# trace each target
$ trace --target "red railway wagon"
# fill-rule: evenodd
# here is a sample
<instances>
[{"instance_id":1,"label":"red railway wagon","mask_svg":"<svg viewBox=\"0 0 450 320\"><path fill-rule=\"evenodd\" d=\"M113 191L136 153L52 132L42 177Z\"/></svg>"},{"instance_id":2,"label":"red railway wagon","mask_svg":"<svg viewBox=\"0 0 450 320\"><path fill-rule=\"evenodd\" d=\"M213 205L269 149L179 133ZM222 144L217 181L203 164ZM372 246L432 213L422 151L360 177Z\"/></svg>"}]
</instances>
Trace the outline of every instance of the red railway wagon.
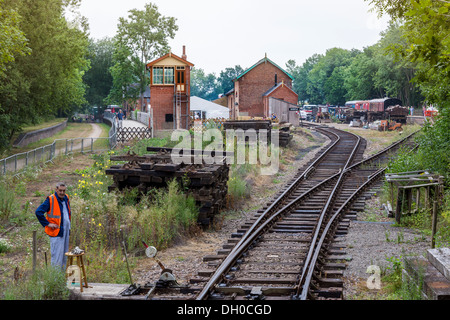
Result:
<instances>
[{"instance_id":1,"label":"red railway wagon","mask_svg":"<svg viewBox=\"0 0 450 320\"><path fill-rule=\"evenodd\" d=\"M369 108L370 102L368 101L358 101L356 104L356 109L359 110L369 110Z\"/></svg>"},{"instance_id":2,"label":"red railway wagon","mask_svg":"<svg viewBox=\"0 0 450 320\"><path fill-rule=\"evenodd\" d=\"M369 110L369 102L371 101L349 101L345 103L345 106L351 108L358 110Z\"/></svg>"},{"instance_id":3,"label":"red railway wagon","mask_svg":"<svg viewBox=\"0 0 450 320\"><path fill-rule=\"evenodd\" d=\"M402 101L398 99L394 98L383 98L381 99L374 99L369 101L369 109L367 109L371 112L380 112L384 113L385 111L388 107L397 105L402 106Z\"/></svg>"}]
</instances>

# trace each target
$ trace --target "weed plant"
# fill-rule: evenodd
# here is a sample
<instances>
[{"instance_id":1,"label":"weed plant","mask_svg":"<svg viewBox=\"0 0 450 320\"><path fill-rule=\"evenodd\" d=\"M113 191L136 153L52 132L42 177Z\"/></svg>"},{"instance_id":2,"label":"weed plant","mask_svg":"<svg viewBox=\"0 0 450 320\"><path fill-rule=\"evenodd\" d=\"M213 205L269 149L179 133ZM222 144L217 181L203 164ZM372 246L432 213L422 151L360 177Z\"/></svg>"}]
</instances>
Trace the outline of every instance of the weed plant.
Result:
<instances>
[{"instance_id":1,"label":"weed plant","mask_svg":"<svg viewBox=\"0 0 450 320\"><path fill-rule=\"evenodd\" d=\"M228 182L228 196L231 203L235 203L249 196L250 196L251 189L246 180L247 176L252 173L255 173L256 171L255 167L249 164L237 165L235 164L231 166L230 174Z\"/></svg>"},{"instance_id":2,"label":"weed plant","mask_svg":"<svg viewBox=\"0 0 450 320\"><path fill-rule=\"evenodd\" d=\"M11 246L6 240L2 239L0 239L0 254L5 253L7 253L11 251Z\"/></svg>"},{"instance_id":3,"label":"weed plant","mask_svg":"<svg viewBox=\"0 0 450 320\"><path fill-rule=\"evenodd\" d=\"M423 270L420 270L418 275L419 279L415 281L406 277L403 277L403 270L405 267L405 261L402 257L398 258L394 257L387 258L387 260L390 264L383 272L384 275L382 279L383 283L387 283L385 288L387 295L387 299L392 300L422 300L421 290L422 291Z\"/></svg>"},{"instance_id":4,"label":"weed plant","mask_svg":"<svg viewBox=\"0 0 450 320\"><path fill-rule=\"evenodd\" d=\"M71 294L66 285L66 281L65 272L59 268L50 267L50 266L42 269L37 269L34 273L28 276L24 276L16 281L15 285L7 287L4 294L4 300L67 300Z\"/></svg>"},{"instance_id":5,"label":"weed plant","mask_svg":"<svg viewBox=\"0 0 450 320\"><path fill-rule=\"evenodd\" d=\"M15 197L15 194L9 190L9 185L8 181L3 180L1 181L0 182L0 221L3 224L9 221L11 217L13 217L14 213L17 211L18 207Z\"/></svg>"},{"instance_id":6,"label":"weed plant","mask_svg":"<svg viewBox=\"0 0 450 320\"><path fill-rule=\"evenodd\" d=\"M450 247L450 190L447 190L444 196L444 200L442 208L441 218L438 225L438 228L435 239L436 241L436 247Z\"/></svg>"},{"instance_id":7,"label":"weed plant","mask_svg":"<svg viewBox=\"0 0 450 320\"><path fill-rule=\"evenodd\" d=\"M89 273L91 281L128 283L126 266L123 262L122 240L125 240L129 253L143 248L142 241L154 246L159 249L165 248L181 237L195 231L197 226L198 209L193 198L184 194L176 180L172 181L167 188L152 191L146 195L139 194L136 188L119 192L108 192L108 188L113 182L110 176L105 175L105 171L111 164L109 157L114 151L96 157L94 165L79 172L80 178L77 185L69 190L72 212L71 242L86 251L89 261Z\"/></svg>"}]
</instances>

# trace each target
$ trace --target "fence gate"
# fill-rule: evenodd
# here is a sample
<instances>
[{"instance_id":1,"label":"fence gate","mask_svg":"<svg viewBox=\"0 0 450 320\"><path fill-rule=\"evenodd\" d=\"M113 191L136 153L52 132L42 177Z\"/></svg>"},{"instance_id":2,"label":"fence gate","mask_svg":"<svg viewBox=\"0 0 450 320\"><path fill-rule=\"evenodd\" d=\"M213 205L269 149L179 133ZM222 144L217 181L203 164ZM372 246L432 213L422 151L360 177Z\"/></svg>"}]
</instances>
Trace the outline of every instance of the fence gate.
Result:
<instances>
[{"instance_id":1,"label":"fence gate","mask_svg":"<svg viewBox=\"0 0 450 320\"><path fill-rule=\"evenodd\" d=\"M133 140L149 139L152 138L151 129L146 127L122 127L117 129L117 141L123 143Z\"/></svg>"}]
</instances>

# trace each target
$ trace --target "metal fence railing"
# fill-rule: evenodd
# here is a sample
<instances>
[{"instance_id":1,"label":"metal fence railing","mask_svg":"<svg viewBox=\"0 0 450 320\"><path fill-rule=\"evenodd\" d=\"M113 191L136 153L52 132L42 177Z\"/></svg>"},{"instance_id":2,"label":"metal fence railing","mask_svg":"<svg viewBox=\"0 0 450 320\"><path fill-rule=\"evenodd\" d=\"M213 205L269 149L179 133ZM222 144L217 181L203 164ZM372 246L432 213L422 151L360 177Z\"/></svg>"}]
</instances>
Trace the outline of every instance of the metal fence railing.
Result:
<instances>
[{"instance_id":1,"label":"metal fence railing","mask_svg":"<svg viewBox=\"0 0 450 320\"><path fill-rule=\"evenodd\" d=\"M13 155L9 157L0 160L0 173L2 174L19 172L29 166L48 163L59 156L65 156L73 154L77 152L84 153L104 152L110 150L113 143L111 143L111 137L109 138L86 138L64 139L57 139L52 144L37 148L33 150Z\"/></svg>"},{"instance_id":2,"label":"metal fence railing","mask_svg":"<svg viewBox=\"0 0 450 320\"><path fill-rule=\"evenodd\" d=\"M108 122L111 126L109 133L108 138L85 138L63 139L57 139L51 144L29 151L13 155L9 157L0 160L0 174L12 173L16 173L24 169L29 166L48 163L59 156L67 156L76 152L85 153L103 152L114 149L117 145L118 141L118 121L114 113L109 112L105 112L103 116L103 120ZM152 120L148 113L144 113L138 112L138 119L132 119L148 125Z\"/></svg>"},{"instance_id":3,"label":"metal fence railing","mask_svg":"<svg viewBox=\"0 0 450 320\"><path fill-rule=\"evenodd\" d=\"M109 145L110 149L112 149L116 147L117 143L117 137L118 121L114 113L112 113L109 111L105 111L103 115L103 121L105 121L105 120L109 122L111 126L111 128L109 132Z\"/></svg>"},{"instance_id":4,"label":"metal fence railing","mask_svg":"<svg viewBox=\"0 0 450 320\"><path fill-rule=\"evenodd\" d=\"M55 140L52 144L41 147L25 152L13 155L9 157L0 160L0 174L12 173L16 173L30 166L47 163L59 156L65 156L73 154L77 152L84 153L102 152L114 149L117 144L117 124L114 120L114 114L105 114L103 119L109 121L111 125L108 138L87 138L59 139Z\"/></svg>"}]
</instances>

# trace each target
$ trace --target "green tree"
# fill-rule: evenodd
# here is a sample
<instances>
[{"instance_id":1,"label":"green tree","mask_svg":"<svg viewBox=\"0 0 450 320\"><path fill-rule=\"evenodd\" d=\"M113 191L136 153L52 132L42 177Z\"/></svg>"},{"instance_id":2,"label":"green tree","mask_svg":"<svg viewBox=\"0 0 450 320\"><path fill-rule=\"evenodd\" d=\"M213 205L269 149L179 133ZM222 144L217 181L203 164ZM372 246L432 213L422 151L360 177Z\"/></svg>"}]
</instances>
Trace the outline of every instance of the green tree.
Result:
<instances>
[{"instance_id":1,"label":"green tree","mask_svg":"<svg viewBox=\"0 0 450 320\"><path fill-rule=\"evenodd\" d=\"M315 54L308 58L301 66L297 66L295 60L289 60L286 64L286 70L294 77L293 86L293 90L297 93L299 97L299 101L303 104L315 100L310 92L307 88L313 88L310 79L310 72L318 62L323 55Z\"/></svg>"},{"instance_id":2,"label":"green tree","mask_svg":"<svg viewBox=\"0 0 450 320\"><path fill-rule=\"evenodd\" d=\"M27 45L30 49L30 55L20 55L6 65L5 77L0 78L0 113L2 137L10 137L26 123L36 123L45 118L67 115L80 106L85 103L84 96L85 87L82 78L83 74L88 68L86 56L88 42L86 26L81 18L78 24L68 22L64 15L66 9L70 6L75 7L79 5L79 0L3 0L2 9L11 12L16 11L21 18L18 26L28 41ZM0 148L8 144L10 140L5 140Z\"/></svg>"},{"instance_id":3,"label":"green tree","mask_svg":"<svg viewBox=\"0 0 450 320\"><path fill-rule=\"evenodd\" d=\"M374 78L378 70L378 66L375 59L376 53L375 45L366 48L352 60L351 64L346 68L346 75L343 83L346 90L346 94L345 96L346 100L362 100L378 98L383 96L383 91L376 87L374 82Z\"/></svg>"},{"instance_id":4,"label":"green tree","mask_svg":"<svg viewBox=\"0 0 450 320\"><path fill-rule=\"evenodd\" d=\"M218 94L222 93L220 85L218 85L216 77L214 73L206 74L204 70L200 68L196 68L194 67L191 71L191 96L196 96L210 101L218 98Z\"/></svg>"},{"instance_id":5,"label":"green tree","mask_svg":"<svg viewBox=\"0 0 450 320\"><path fill-rule=\"evenodd\" d=\"M224 94L234 88L234 84L233 80L237 78L240 74L244 72L244 69L239 65L237 65L233 68L229 67L222 71L221 71L219 76L217 79L218 90L219 90Z\"/></svg>"},{"instance_id":6,"label":"green tree","mask_svg":"<svg viewBox=\"0 0 450 320\"><path fill-rule=\"evenodd\" d=\"M120 46L120 43L116 43L116 47L114 52L112 61L113 65L110 69L110 71L112 78L112 87L107 97L104 101L105 104L122 104L123 100L132 104L137 101L142 91L140 85L138 84L143 64L137 57L132 55L129 48L124 46Z\"/></svg>"},{"instance_id":7,"label":"green tree","mask_svg":"<svg viewBox=\"0 0 450 320\"><path fill-rule=\"evenodd\" d=\"M438 104L441 107L449 107L450 83L450 40L449 36L450 30L450 2L441 0L404 0L400 1L382 0L365 0L374 6L372 9L377 11L379 15L388 14L397 22L401 23L401 27L405 44L401 44L394 45L389 49L400 58L415 63L416 69L414 80L420 87L425 97L429 102Z\"/></svg>"},{"instance_id":8,"label":"green tree","mask_svg":"<svg viewBox=\"0 0 450 320\"><path fill-rule=\"evenodd\" d=\"M170 50L168 43L168 39L173 39L178 28L175 18L162 16L155 4L148 3L143 10L131 9L127 18L119 17L118 30L116 37L117 49L123 53L123 48L128 48L129 58L136 65L138 59L141 63L139 71L135 74L139 88L139 94L143 93L149 84L148 74L145 65L156 57L160 56L166 53ZM119 63L122 62L128 65L129 61L121 60L115 60ZM113 86L122 81L115 79ZM124 89L113 87L116 92ZM118 67L123 69L125 67Z\"/></svg>"},{"instance_id":9,"label":"green tree","mask_svg":"<svg viewBox=\"0 0 450 320\"><path fill-rule=\"evenodd\" d=\"M403 101L403 104L407 106L419 104L421 99L420 91L416 84L412 81L416 72L416 64L411 62L406 59L401 58L392 52L392 48L406 48L407 44L404 38L403 31L399 24L395 23L391 23L388 29L381 33L382 37L376 46L376 54L375 58L378 68L377 72L374 77L374 83L377 88L380 88L384 95L398 98Z\"/></svg>"},{"instance_id":10,"label":"green tree","mask_svg":"<svg viewBox=\"0 0 450 320\"><path fill-rule=\"evenodd\" d=\"M89 50L87 58L90 60L90 69L83 75L83 80L86 85L86 99L89 105L94 106L100 106L104 104L103 102L111 90L113 81L110 69L113 64L114 42L110 37L95 41L92 38L89 42Z\"/></svg>"},{"instance_id":11,"label":"green tree","mask_svg":"<svg viewBox=\"0 0 450 320\"><path fill-rule=\"evenodd\" d=\"M401 27L405 44L392 45L389 50L400 58L415 64L416 72L413 81L419 86L424 97L429 102L438 106L440 114L439 118L433 126L427 125L421 138L419 150L410 157L418 157L423 168L434 170L450 178L450 148L449 144L450 138L450 22L450 2L441 0L404 0L400 1L378 0L365 0L372 4L374 9L381 15L388 14L396 21L401 23Z\"/></svg>"},{"instance_id":12,"label":"green tree","mask_svg":"<svg viewBox=\"0 0 450 320\"><path fill-rule=\"evenodd\" d=\"M0 0L0 76L2 76L5 70L7 63L14 61L16 56L20 55L22 56L30 52L30 50L27 46L27 40L24 34L19 27L20 17L17 10L5 8L3 0Z\"/></svg>"}]
</instances>

